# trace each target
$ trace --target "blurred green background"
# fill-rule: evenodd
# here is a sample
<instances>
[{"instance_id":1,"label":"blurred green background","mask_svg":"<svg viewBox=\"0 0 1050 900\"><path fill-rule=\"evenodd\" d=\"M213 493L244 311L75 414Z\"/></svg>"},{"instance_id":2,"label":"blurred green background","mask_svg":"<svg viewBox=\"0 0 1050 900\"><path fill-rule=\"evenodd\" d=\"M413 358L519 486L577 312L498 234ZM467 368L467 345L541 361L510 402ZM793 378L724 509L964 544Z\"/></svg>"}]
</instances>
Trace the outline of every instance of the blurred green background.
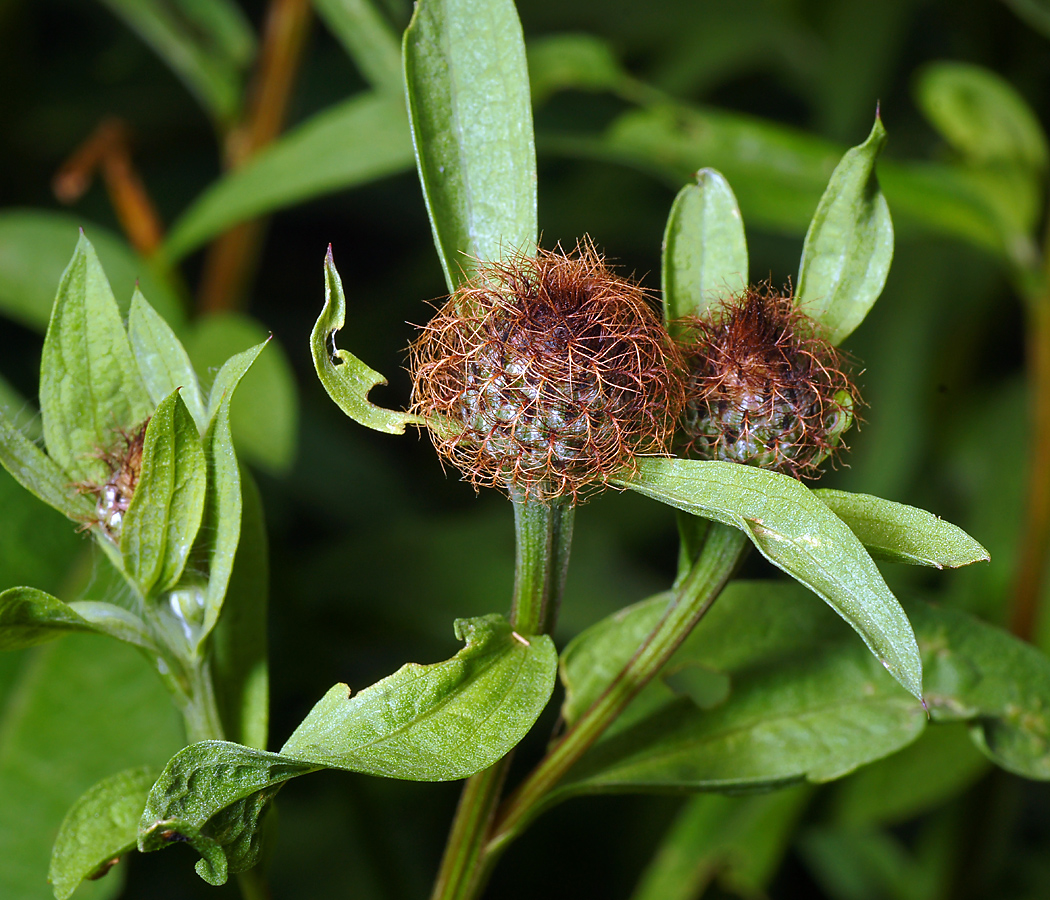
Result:
<instances>
[{"instance_id":1,"label":"blurred green background","mask_svg":"<svg viewBox=\"0 0 1050 900\"><path fill-rule=\"evenodd\" d=\"M262 487L271 545L272 746L277 746L335 680L362 688L409 660L429 663L455 652L452 619L506 609L513 575L512 514L503 497L476 493L440 466L425 437L376 435L343 418L315 379L306 341L323 299L323 253L331 242L349 298L344 345L390 379L372 398L388 407L408 404L405 347L445 289L418 186L393 51L412 10L405 0L217 3L212 0L2 0L0 25L0 406L32 431L42 333L59 275L82 227L98 248L120 303L127 303L135 280L180 331L203 375L269 330L278 338L234 404L235 436ZM1050 89L1050 5L1039 0L655 0L651 3L529 0L520 4L535 97L542 244L571 244L587 232L618 266L657 291L662 232L674 193L702 165L721 168L737 193L748 230L752 280L794 278L805 228L837 157L868 134L877 103L891 139L879 169L898 233L895 259L883 298L848 343L867 404L843 465L822 483L922 506L962 526L991 550L993 563L956 573L886 570L894 589L955 604L1001 625L1009 621L1026 507L1030 426L1025 301L1040 297L1040 245ZM718 838L697 838L710 863L692 896L734 895L849 899L1050 897L1050 789L990 770L958 729L941 728L895 758L828 787L801 794L779 813L718 797L691 814L720 824ZM127 765L164 761L181 743L180 729L156 678L130 651L84 636L0 658L0 897L42 899L49 846L66 807L92 782ZM329 772L298 780L279 797L280 837L270 866L274 896L402 899L427 895L459 786L409 784ZM653 850L684 800L672 797L599 797L574 801L543 817L501 862L490 897L631 897ZM671 511L635 495L603 495L580 509L559 643L602 616L667 586L678 546ZM68 599L112 590L85 540L0 473L0 587L29 583ZM100 172L72 203L60 204L51 181L108 117L120 118L131 162L171 239L148 261L133 251ZM258 74L258 40L271 7L291 16L303 34L301 56L287 68L286 138L258 137L255 157L236 144ZM235 896L237 887L209 888L194 875L190 850L134 859L82 896L173 897ZM209 294L210 241L239 220L269 214L229 291ZM947 96L929 65L946 61L980 66L976 105L936 116ZM520 768L535 759L555 721L550 710L517 755ZM984 71L998 74L1015 92L990 100ZM770 568L752 559L748 575L773 578ZM1050 616L1033 638L1050 649ZM745 837L727 851L730 820Z\"/></svg>"}]
</instances>

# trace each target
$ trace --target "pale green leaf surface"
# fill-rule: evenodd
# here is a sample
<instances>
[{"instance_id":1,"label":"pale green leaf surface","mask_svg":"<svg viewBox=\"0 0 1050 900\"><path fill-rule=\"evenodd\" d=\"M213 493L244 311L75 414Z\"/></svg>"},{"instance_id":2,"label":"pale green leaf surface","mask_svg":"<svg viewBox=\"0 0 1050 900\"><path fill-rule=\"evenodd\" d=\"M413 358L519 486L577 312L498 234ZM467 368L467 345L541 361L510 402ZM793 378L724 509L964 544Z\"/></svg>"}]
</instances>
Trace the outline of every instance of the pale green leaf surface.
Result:
<instances>
[{"instance_id":1,"label":"pale green leaf surface","mask_svg":"<svg viewBox=\"0 0 1050 900\"><path fill-rule=\"evenodd\" d=\"M267 610L269 571L267 540L262 505L257 488L247 469L240 472L241 495L243 510L239 518L240 533L220 617L211 634L212 665L217 687L217 700L227 736L251 747L266 749L268 736L269 690L267 646ZM226 555L219 562L213 554L209 590L218 581L220 568L227 565Z\"/></svg>"},{"instance_id":2,"label":"pale green leaf surface","mask_svg":"<svg viewBox=\"0 0 1050 900\"><path fill-rule=\"evenodd\" d=\"M364 78L376 89L397 97L403 109L403 81L400 43L392 28L371 0L313 0L314 8L354 61Z\"/></svg>"},{"instance_id":3,"label":"pale green leaf surface","mask_svg":"<svg viewBox=\"0 0 1050 900\"><path fill-rule=\"evenodd\" d=\"M57 900L67 900L83 881L97 879L117 860L136 846L137 826L150 789L158 774L158 770L145 766L125 770L110 776L95 784L75 802L63 821L54 845L48 877Z\"/></svg>"},{"instance_id":4,"label":"pale green leaf surface","mask_svg":"<svg viewBox=\"0 0 1050 900\"><path fill-rule=\"evenodd\" d=\"M95 517L95 505L86 494L78 492L70 481L70 476L52 459L8 422L4 415L0 415L0 463L20 485L37 497L75 522L93 521Z\"/></svg>"},{"instance_id":5,"label":"pale green leaf surface","mask_svg":"<svg viewBox=\"0 0 1050 900\"><path fill-rule=\"evenodd\" d=\"M833 173L820 201L805 238L798 280L796 299L800 308L821 325L824 336L834 344L840 343L862 322L884 287L893 254L893 229L888 206L875 177L875 163L886 141L886 131L877 116L871 133L864 143L847 151Z\"/></svg>"},{"instance_id":6,"label":"pale green leaf surface","mask_svg":"<svg viewBox=\"0 0 1050 900\"><path fill-rule=\"evenodd\" d=\"M159 768L183 743L179 718L157 676L136 649L88 635L73 634L62 640L26 652L25 663L0 719L0 844L4 849L4 861L0 869L0 896L22 900L50 900L54 896L46 880L52 845L66 811L93 784L117 770L148 764ZM121 891L122 866L103 879L83 885L77 893L78 900L99 900Z\"/></svg>"},{"instance_id":7,"label":"pale green leaf surface","mask_svg":"<svg viewBox=\"0 0 1050 900\"><path fill-rule=\"evenodd\" d=\"M42 333L46 330L55 297L55 289L74 252L79 227L84 226L114 289L121 312L126 314L134 286L138 284L159 313L177 328L183 324L184 317L180 300L170 284L118 236L100 226L87 223L81 217L62 212L22 209L0 210L0 313Z\"/></svg>"},{"instance_id":8,"label":"pale green leaf surface","mask_svg":"<svg viewBox=\"0 0 1050 900\"><path fill-rule=\"evenodd\" d=\"M97 629L67 604L44 592L30 587L14 587L0 593L0 651L17 649L32 646L52 640L72 631L92 632Z\"/></svg>"},{"instance_id":9,"label":"pale green leaf surface","mask_svg":"<svg viewBox=\"0 0 1050 900\"><path fill-rule=\"evenodd\" d=\"M111 289L91 244L82 234L78 246L61 280L43 348L41 363L40 401L44 435L49 454L72 479L103 483L110 473L97 454L120 440L117 428L136 428L153 409L138 371Z\"/></svg>"},{"instance_id":10,"label":"pale green leaf surface","mask_svg":"<svg viewBox=\"0 0 1050 900\"><path fill-rule=\"evenodd\" d=\"M208 388L208 419L213 419L225 392L231 393L230 422L235 446L242 457L271 472L284 473L294 460L298 437L298 397L294 375L283 348L261 324L248 316L227 313L209 316L199 321L185 344L198 373L218 373ZM268 346L267 352L257 359L264 344Z\"/></svg>"},{"instance_id":11,"label":"pale green leaf surface","mask_svg":"<svg viewBox=\"0 0 1050 900\"><path fill-rule=\"evenodd\" d=\"M1013 86L1003 77L984 67L965 63L944 61L929 64L920 71L915 84L915 98L922 112L955 150L968 159L981 164L1010 163L1037 171L1045 170L1050 159L1046 136L1035 113Z\"/></svg>"},{"instance_id":12,"label":"pale green leaf surface","mask_svg":"<svg viewBox=\"0 0 1050 900\"><path fill-rule=\"evenodd\" d=\"M411 664L352 697L346 685L335 685L294 732L280 752L291 757L341 768L404 779L433 781L461 779L494 763L525 735L550 698L557 669L557 653L549 636L531 636L528 643L515 636L507 622L498 616L456 621L457 635L467 646L449 661L428 666Z\"/></svg>"},{"instance_id":13,"label":"pale green leaf surface","mask_svg":"<svg viewBox=\"0 0 1050 900\"><path fill-rule=\"evenodd\" d=\"M825 489L814 489L813 494L830 508L833 513L846 523L873 557L912 564L953 568L991 559L988 551L960 528L924 510L869 495Z\"/></svg>"},{"instance_id":14,"label":"pale green leaf surface","mask_svg":"<svg viewBox=\"0 0 1050 900\"><path fill-rule=\"evenodd\" d=\"M130 644L140 647L155 654L158 652L155 642L141 618L129 610L108 602L84 600L69 602L68 607L90 624L94 630Z\"/></svg>"},{"instance_id":15,"label":"pale green leaf surface","mask_svg":"<svg viewBox=\"0 0 1050 900\"><path fill-rule=\"evenodd\" d=\"M696 176L696 183L683 187L673 203L664 235L662 261L662 284L665 318L670 321L686 316L703 316L711 309L717 310L727 299L738 294L748 284L748 253L742 217L733 192L725 178L714 169L701 169Z\"/></svg>"},{"instance_id":16,"label":"pale green leaf surface","mask_svg":"<svg viewBox=\"0 0 1050 900\"><path fill-rule=\"evenodd\" d=\"M241 102L241 66L247 61L238 46L244 44L248 26L244 24L239 43L234 45L238 55L229 55L231 24L234 20L233 5L223 0L212 0L212 5L227 7L227 13L219 20L224 27L207 31L204 27L216 20L192 14L201 4L192 0L169 2L162 0L102 0L120 17L167 63L210 114L221 122L229 122L236 116Z\"/></svg>"},{"instance_id":17,"label":"pale green leaf surface","mask_svg":"<svg viewBox=\"0 0 1050 900\"><path fill-rule=\"evenodd\" d=\"M201 432L207 425L204 406L197 378L185 349L170 327L149 304L137 288L132 298L128 322L128 335L137 364L152 402L156 405L175 390L180 389L180 395Z\"/></svg>"},{"instance_id":18,"label":"pale green leaf surface","mask_svg":"<svg viewBox=\"0 0 1050 900\"><path fill-rule=\"evenodd\" d=\"M121 524L120 549L126 570L144 597L154 596L171 589L178 582L187 561L202 519L206 489L206 461L200 438L193 420L176 389L158 406L146 429L142 453L142 469L137 487Z\"/></svg>"},{"instance_id":19,"label":"pale green leaf surface","mask_svg":"<svg viewBox=\"0 0 1050 900\"><path fill-rule=\"evenodd\" d=\"M363 94L331 107L294 128L236 170L214 184L175 222L161 251L168 260L177 261L218 234L236 224L327 193L342 190L411 168L413 157L403 97L390 95Z\"/></svg>"},{"instance_id":20,"label":"pale green leaf surface","mask_svg":"<svg viewBox=\"0 0 1050 900\"><path fill-rule=\"evenodd\" d=\"M668 459L641 459L635 476L621 484L682 510L742 529L768 560L814 591L854 628L891 674L916 697L922 697L922 666L912 629L906 616L865 549L854 533L800 482L779 473L729 462Z\"/></svg>"},{"instance_id":21,"label":"pale green leaf surface","mask_svg":"<svg viewBox=\"0 0 1050 900\"><path fill-rule=\"evenodd\" d=\"M437 249L450 290L471 274L477 260L499 260L515 253L533 254L537 239L536 170L531 101L522 31L512 0L421 0L404 35L404 63L409 112L418 169Z\"/></svg>"},{"instance_id":22,"label":"pale green leaf surface","mask_svg":"<svg viewBox=\"0 0 1050 900\"><path fill-rule=\"evenodd\" d=\"M160 849L184 838L202 854L197 871L213 885L224 882L228 873L256 859L259 818L283 781L325 767L411 780L436 781L464 778L495 763L523 738L543 709L553 691L558 656L549 636L534 636L527 642L515 635L503 617L490 616L456 622L457 635L467 643L452 659L426 666L410 664L354 696L345 684L335 685L302 722L278 755L218 740L190 745L172 758L151 791L139 828L139 848L145 851Z\"/></svg>"},{"instance_id":23,"label":"pale green leaf surface","mask_svg":"<svg viewBox=\"0 0 1050 900\"><path fill-rule=\"evenodd\" d=\"M368 395L374 386L387 384L386 379L348 352L337 348L335 342L336 336L345 324L346 304L340 277L334 263L331 246L325 259L325 304L311 334L311 349L314 365L320 380L328 394L344 413L355 421L371 429L392 434L403 434L407 424L422 424L423 420L418 416L377 407L368 400Z\"/></svg>"}]
</instances>

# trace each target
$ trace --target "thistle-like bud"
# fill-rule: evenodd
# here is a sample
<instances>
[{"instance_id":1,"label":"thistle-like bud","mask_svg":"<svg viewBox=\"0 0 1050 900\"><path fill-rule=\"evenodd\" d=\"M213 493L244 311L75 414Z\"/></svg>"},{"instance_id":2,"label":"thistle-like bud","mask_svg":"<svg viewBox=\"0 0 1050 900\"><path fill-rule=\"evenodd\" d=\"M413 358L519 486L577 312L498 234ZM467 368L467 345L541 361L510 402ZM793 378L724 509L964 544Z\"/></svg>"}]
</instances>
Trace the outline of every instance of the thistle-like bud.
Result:
<instances>
[{"instance_id":1,"label":"thistle-like bud","mask_svg":"<svg viewBox=\"0 0 1050 900\"><path fill-rule=\"evenodd\" d=\"M434 444L474 485L514 487L537 500L578 495L630 467L638 454L666 454L669 437L684 404L681 356L639 286L612 273L591 243L585 238L571 255L556 251L480 265L477 275L458 289L439 310L410 349L414 411L436 422L449 422L430 428Z\"/></svg>"},{"instance_id":2,"label":"thistle-like bud","mask_svg":"<svg viewBox=\"0 0 1050 900\"><path fill-rule=\"evenodd\" d=\"M688 399L684 418L685 452L702 458L726 460L777 470L798 478L818 478L822 466L839 444L841 435L852 422L852 410L860 401L835 348L820 336L818 326L797 307L790 293L780 294L767 284L749 288L724 303L707 318L686 320L680 324L693 341L687 349Z\"/></svg>"},{"instance_id":3,"label":"thistle-like bud","mask_svg":"<svg viewBox=\"0 0 1050 900\"><path fill-rule=\"evenodd\" d=\"M129 507L141 474L143 447L148 419L131 432L118 428L119 440L113 447L98 451L98 456L110 470L110 476L102 485L91 482L83 482L76 485L78 492L96 495L96 518L86 523L86 527L97 524L101 527L105 534L115 541L119 539L123 518Z\"/></svg>"}]
</instances>

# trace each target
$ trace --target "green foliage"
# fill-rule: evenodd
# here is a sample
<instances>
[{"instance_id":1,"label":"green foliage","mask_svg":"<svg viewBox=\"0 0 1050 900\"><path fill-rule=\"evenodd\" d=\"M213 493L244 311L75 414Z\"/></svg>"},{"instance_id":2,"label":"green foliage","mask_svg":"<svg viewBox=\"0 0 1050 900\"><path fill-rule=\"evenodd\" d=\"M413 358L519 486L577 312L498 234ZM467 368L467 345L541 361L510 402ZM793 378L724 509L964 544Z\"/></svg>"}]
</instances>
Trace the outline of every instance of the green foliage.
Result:
<instances>
[{"instance_id":1,"label":"green foliage","mask_svg":"<svg viewBox=\"0 0 1050 900\"><path fill-rule=\"evenodd\" d=\"M725 178L712 168L698 171L695 185L688 185L679 192L671 209L664 237L662 284L665 317L670 321L689 315L701 317L710 310L718 311L720 302L739 293L748 283L748 257L742 217L733 192Z\"/></svg>"},{"instance_id":2,"label":"green foliage","mask_svg":"<svg viewBox=\"0 0 1050 900\"><path fill-rule=\"evenodd\" d=\"M516 253L531 253L537 242L536 169L531 104L521 27L511 0L429 0L418 5L404 37L405 82L418 169L439 256L450 291L472 273L476 260L498 260Z\"/></svg>"},{"instance_id":3,"label":"green foliage","mask_svg":"<svg viewBox=\"0 0 1050 900\"><path fill-rule=\"evenodd\" d=\"M335 685L307 716L277 754L214 740L189 746L172 759L152 789L140 824L139 847L145 851L161 849L175 840L188 840L202 856L196 871L208 882L221 885L231 873L250 867L257 859L257 834L261 814L279 787L288 779L326 767L411 780L438 781L463 778L489 766L508 752L529 730L552 694L558 658L549 636L534 636L526 643L499 615L456 622L456 634L467 645L450 660L427 666L410 664L354 696L345 684Z\"/></svg>"}]
</instances>

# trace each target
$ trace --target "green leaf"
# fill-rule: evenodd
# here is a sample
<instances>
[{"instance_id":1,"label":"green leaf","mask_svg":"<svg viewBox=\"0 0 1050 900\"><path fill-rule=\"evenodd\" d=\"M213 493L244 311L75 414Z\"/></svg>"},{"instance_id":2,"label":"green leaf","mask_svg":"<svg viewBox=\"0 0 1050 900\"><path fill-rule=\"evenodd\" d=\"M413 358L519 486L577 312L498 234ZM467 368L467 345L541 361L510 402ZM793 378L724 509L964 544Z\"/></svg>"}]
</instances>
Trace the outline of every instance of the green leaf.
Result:
<instances>
[{"instance_id":1,"label":"green leaf","mask_svg":"<svg viewBox=\"0 0 1050 900\"><path fill-rule=\"evenodd\" d=\"M1050 780L1050 661L1044 654L999 628L980 621L961 611L918 604L911 610L927 665L926 698L934 722L964 720L971 723L971 736L980 750L999 766L1027 778Z\"/></svg>"},{"instance_id":2,"label":"green leaf","mask_svg":"<svg viewBox=\"0 0 1050 900\"><path fill-rule=\"evenodd\" d=\"M569 89L587 91L623 91L629 80L609 44L596 36L584 33L566 33L546 36L529 42L527 49L529 80L534 105L540 105L556 92Z\"/></svg>"},{"instance_id":3,"label":"green leaf","mask_svg":"<svg viewBox=\"0 0 1050 900\"><path fill-rule=\"evenodd\" d=\"M267 608L269 573L267 539L261 499L250 473L245 469L240 474L243 511L240 517L240 533L228 589L222 604L222 611L210 639L212 668L216 683L217 699L226 734L240 743L265 750L268 736L269 691L267 648ZM219 564L212 562L209 590L217 583Z\"/></svg>"},{"instance_id":4,"label":"green leaf","mask_svg":"<svg viewBox=\"0 0 1050 900\"><path fill-rule=\"evenodd\" d=\"M827 339L837 345L862 322L884 287L893 254L893 229L887 202L880 189L875 174L875 163L886 141L885 129L877 115L871 134L864 143L847 151L833 173L807 232L800 267L796 300L799 306L821 325Z\"/></svg>"},{"instance_id":5,"label":"green leaf","mask_svg":"<svg viewBox=\"0 0 1050 900\"><path fill-rule=\"evenodd\" d=\"M408 780L439 781L463 778L496 762L525 736L551 696L557 667L557 654L548 635L532 636L526 644L499 615L456 621L456 634L467 646L449 661L428 666L410 664L353 697L346 685L335 685L293 733L281 751L283 755L329 766Z\"/></svg>"},{"instance_id":6,"label":"green leaf","mask_svg":"<svg viewBox=\"0 0 1050 900\"><path fill-rule=\"evenodd\" d=\"M241 69L249 60L253 42L249 26L238 9L226 0L211 0L209 5L196 0L102 0L115 14L122 18L169 65L208 112L221 123L228 123L235 118L241 103Z\"/></svg>"},{"instance_id":7,"label":"green leaf","mask_svg":"<svg viewBox=\"0 0 1050 900\"><path fill-rule=\"evenodd\" d=\"M201 522L206 492L206 461L200 438L193 420L176 389L158 406L147 427L143 445L141 475L120 529L120 549L126 570L144 597L156 596L173 588L181 576Z\"/></svg>"},{"instance_id":8,"label":"green leaf","mask_svg":"<svg viewBox=\"0 0 1050 900\"><path fill-rule=\"evenodd\" d=\"M160 849L177 840L187 840L203 855L197 871L212 884L224 882L228 871L252 864L257 856L258 820L283 781L326 767L410 780L439 781L464 778L493 764L521 740L544 708L553 690L558 656L549 635L521 639L501 616L488 617L456 621L456 633L467 645L448 661L427 666L410 664L353 697L345 683L334 686L305 719L277 755L222 741L207 741L189 746L172 758L151 791L139 828L139 848L145 851Z\"/></svg>"},{"instance_id":9,"label":"green leaf","mask_svg":"<svg viewBox=\"0 0 1050 900\"><path fill-rule=\"evenodd\" d=\"M54 845L48 879L58 900L67 900L84 880L98 880L124 855L136 846L137 826L150 789L158 774L152 767L143 766L122 771L98 782L77 800L64 819Z\"/></svg>"},{"instance_id":10,"label":"green leaf","mask_svg":"<svg viewBox=\"0 0 1050 900\"><path fill-rule=\"evenodd\" d=\"M661 786L712 789L773 784L788 776L821 780L904 747L921 732L927 720L924 710L890 681L880 677L868 654L819 605L808 601L802 588L789 582L734 581L669 661L662 676L640 693L614 727L570 775L568 794L594 790L649 790ZM1050 685L1050 659L1010 635L960 612L915 602L908 606L922 652L925 671L925 698L933 722L968 721L978 747L1000 765L1027 777L1050 779L1050 718L1044 706ZM565 719L570 723L599 696L664 614L668 596L659 595L609 617L578 636L563 652L561 675L566 687ZM702 709L674 690L672 674L693 666L729 676L729 696L714 708Z\"/></svg>"},{"instance_id":11,"label":"green leaf","mask_svg":"<svg viewBox=\"0 0 1050 900\"><path fill-rule=\"evenodd\" d=\"M146 388L154 404L158 404L175 390L180 389L180 395L201 432L206 428L207 420L197 378L185 349L170 327L151 307L137 288L132 298L128 324L128 337Z\"/></svg>"},{"instance_id":12,"label":"green leaf","mask_svg":"<svg viewBox=\"0 0 1050 900\"><path fill-rule=\"evenodd\" d=\"M367 81L376 89L397 97L403 102L403 81L400 44L392 28L370 0L314 0L313 5L316 11L343 46Z\"/></svg>"},{"instance_id":13,"label":"green leaf","mask_svg":"<svg viewBox=\"0 0 1050 900\"><path fill-rule=\"evenodd\" d=\"M78 492L68 476L60 466L10 424L4 416L0 414L0 463L18 483L37 497L72 520L82 524L95 521L95 505L86 494Z\"/></svg>"},{"instance_id":14,"label":"green leaf","mask_svg":"<svg viewBox=\"0 0 1050 900\"><path fill-rule=\"evenodd\" d=\"M160 767L183 743L179 718L160 681L137 649L75 633L62 640L26 652L10 699L0 711L0 845L4 847L4 861L0 868L0 896L22 900L45 900L52 894L45 880L55 836L68 809L91 785L118 770L141 765ZM75 896L95 900L119 893L123 876L120 867L104 879L84 885Z\"/></svg>"},{"instance_id":15,"label":"green leaf","mask_svg":"<svg viewBox=\"0 0 1050 900\"><path fill-rule=\"evenodd\" d=\"M621 484L681 510L742 529L767 559L820 596L853 627L895 678L918 699L922 697L922 665L909 621L869 555L852 531L800 482L779 473L728 462L669 459L641 459L635 476Z\"/></svg>"},{"instance_id":16,"label":"green leaf","mask_svg":"<svg viewBox=\"0 0 1050 900\"><path fill-rule=\"evenodd\" d=\"M967 726L961 723L946 723L927 729L919 740L893 755L864 768L837 786L831 804L830 817L835 824L847 827L897 825L940 808L970 787L989 770L990 764L974 745L968 734Z\"/></svg>"},{"instance_id":17,"label":"green leaf","mask_svg":"<svg viewBox=\"0 0 1050 900\"><path fill-rule=\"evenodd\" d=\"M537 239L536 170L531 101L522 31L512 0L420 0L404 37L404 61L409 113L419 174L438 252L450 290L471 274L477 260L500 260L514 253L533 254Z\"/></svg>"},{"instance_id":18,"label":"green leaf","mask_svg":"<svg viewBox=\"0 0 1050 900\"><path fill-rule=\"evenodd\" d=\"M812 492L837 516L844 521L875 558L939 568L963 566L990 559L988 551L961 529L924 510L869 495L826 489L817 489Z\"/></svg>"},{"instance_id":19,"label":"green leaf","mask_svg":"<svg viewBox=\"0 0 1050 900\"><path fill-rule=\"evenodd\" d=\"M696 795L687 801L658 847L630 900L695 900L716 877L724 889L743 897L764 895L790 841L799 816L812 797L812 789L797 787L755 796L731 797L709 794Z\"/></svg>"},{"instance_id":20,"label":"green leaf","mask_svg":"<svg viewBox=\"0 0 1050 900\"><path fill-rule=\"evenodd\" d=\"M48 594L30 587L16 587L0 592L0 650L10 650L32 646L52 640L70 631L94 632L95 628L67 604Z\"/></svg>"},{"instance_id":21,"label":"green leaf","mask_svg":"<svg viewBox=\"0 0 1050 900\"><path fill-rule=\"evenodd\" d=\"M298 434L298 399L295 379L286 355L280 345L259 322L249 317L237 314L218 314L202 319L186 343L190 357L199 372L218 372L210 388L208 406L209 420L213 418L225 391L229 391L244 378L231 402L230 420L235 446L242 457L271 472L283 473L290 467L295 457ZM255 358L267 340L270 348L256 363Z\"/></svg>"},{"instance_id":22,"label":"green leaf","mask_svg":"<svg viewBox=\"0 0 1050 900\"><path fill-rule=\"evenodd\" d=\"M403 434L407 424L423 424L424 420L413 414L391 411L374 405L368 399L368 394L374 386L387 384L386 379L348 352L335 346L335 337L345 324L346 303L340 277L334 263L331 246L325 261L325 304L311 334L311 352L318 376L329 395L344 413L358 423L374 430L392 434Z\"/></svg>"},{"instance_id":23,"label":"green leaf","mask_svg":"<svg viewBox=\"0 0 1050 900\"><path fill-rule=\"evenodd\" d=\"M108 602L83 600L70 602L68 607L91 625L94 630L147 650L153 656L159 655L155 640L141 618L127 609Z\"/></svg>"},{"instance_id":24,"label":"green leaf","mask_svg":"<svg viewBox=\"0 0 1050 900\"><path fill-rule=\"evenodd\" d=\"M918 75L915 86L916 101L926 117L960 155L979 164L1014 164L1039 172L1046 170L1050 157L1046 137L1037 117L1024 99L1011 84L995 72L980 66L956 62L937 62L925 66Z\"/></svg>"},{"instance_id":25,"label":"green leaf","mask_svg":"<svg viewBox=\"0 0 1050 900\"><path fill-rule=\"evenodd\" d=\"M831 175L846 148L796 129L722 110L663 104L643 109L633 109L621 115L602 137L545 138L544 148L576 157L583 155L632 165L659 176L675 188L693 175L699 162L718 169L731 182L748 225L792 234L805 232ZM1008 259L1013 257L1018 236L1006 229L996 207L1001 201L981 178L956 166L887 160L879 164L881 185L900 225L957 238Z\"/></svg>"},{"instance_id":26,"label":"green leaf","mask_svg":"<svg viewBox=\"0 0 1050 900\"><path fill-rule=\"evenodd\" d=\"M228 174L205 191L174 224L161 251L166 260L176 261L235 224L317 197L410 169L413 158L403 97L365 93L329 108L294 128L236 170Z\"/></svg>"},{"instance_id":27,"label":"green leaf","mask_svg":"<svg viewBox=\"0 0 1050 900\"><path fill-rule=\"evenodd\" d=\"M1003 0L1007 5L1023 20L1030 26L1040 32L1045 37L1050 38L1050 5L1044 0Z\"/></svg>"},{"instance_id":28,"label":"green leaf","mask_svg":"<svg viewBox=\"0 0 1050 900\"><path fill-rule=\"evenodd\" d=\"M40 401L47 452L72 479L104 483L110 473L97 454L100 449L110 448L119 437L115 429L137 427L149 414L151 406L136 365L114 297L91 244L82 234L73 257L62 277L43 348L41 364Z\"/></svg>"},{"instance_id":29,"label":"green leaf","mask_svg":"<svg viewBox=\"0 0 1050 900\"><path fill-rule=\"evenodd\" d=\"M686 186L678 194L672 206L664 236L662 263L662 282L665 318L670 321L686 316L702 316L745 288L748 282L748 255L742 217L733 192L724 177L714 169L701 169L696 176L696 184Z\"/></svg>"},{"instance_id":30,"label":"green leaf","mask_svg":"<svg viewBox=\"0 0 1050 900\"><path fill-rule=\"evenodd\" d=\"M46 329L55 299L55 289L74 251L79 227L84 224L83 217L50 211L17 209L0 211L0 312L42 334ZM136 254L122 238L96 225L91 225L87 230L111 284L115 286L119 306L125 314L136 282L150 298L156 310L178 329L184 318L180 300L166 279L146 260Z\"/></svg>"},{"instance_id":31,"label":"green leaf","mask_svg":"<svg viewBox=\"0 0 1050 900\"><path fill-rule=\"evenodd\" d=\"M214 886L225 883L229 869L227 854L217 838L228 837L228 826L231 816L249 815L249 834L254 833L265 806L286 780L322 768L275 754L221 741L205 741L186 747L172 758L151 789L139 822L138 847L143 853L163 849L175 842L189 842L201 855L196 868L203 879ZM244 855L243 831L234 838L239 855ZM222 817L223 810L231 811ZM255 860L243 859L249 864Z\"/></svg>"},{"instance_id":32,"label":"green leaf","mask_svg":"<svg viewBox=\"0 0 1050 900\"><path fill-rule=\"evenodd\" d=\"M204 598L203 619L197 637L199 644L211 633L220 617L239 545L242 520L242 479L234 448L230 420L230 407L236 388L268 343L264 342L227 360L216 377L209 402L209 426L202 439L207 469L207 485L202 523L194 553L200 569L207 572L207 585Z\"/></svg>"}]
</instances>

